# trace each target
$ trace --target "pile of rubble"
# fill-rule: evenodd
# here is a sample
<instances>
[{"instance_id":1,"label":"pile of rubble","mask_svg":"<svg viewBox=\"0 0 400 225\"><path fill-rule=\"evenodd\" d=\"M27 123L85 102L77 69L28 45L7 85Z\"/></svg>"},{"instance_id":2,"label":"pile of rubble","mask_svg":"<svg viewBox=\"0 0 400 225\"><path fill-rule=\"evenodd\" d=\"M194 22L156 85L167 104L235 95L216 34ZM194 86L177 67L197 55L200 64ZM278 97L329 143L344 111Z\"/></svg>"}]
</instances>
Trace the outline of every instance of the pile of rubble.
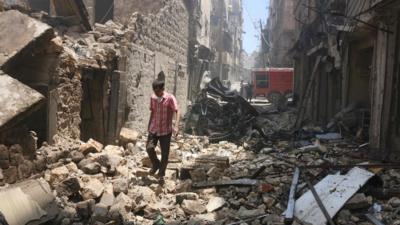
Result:
<instances>
[{"instance_id":1,"label":"pile of rubble","mask_svg":"<svg viewBox=\"0 0 400 225\"><path fill-rule=\"evenodd\" d=\"M317 192L322 192L318 188L322 181L340 175L335 172L341 171L344 177L356 170L369 175L367 181L354 190L341 189L340 183L326 188L331 194L340 189L341 195L350 197L342 202L337 212L331 216L336 224L347 224L364 225L371 224L365 215L369 215L385 224L400 224L400 200L396 191L400 185L400 171L383 165L365 167L357 164L365 161L359 158L364 153L358 146L344 140L336 141L316 140L312 145L293 148L289 141L280 141L272 143L258 152L251 151L251 146L245 142L241 146L225 141L213 144L205 137L182 135L172 141L171 151L165 185L160 186L156 177L149 174L150 164L145 148L146 137L124 128L121 139L122 146L104 146L93 139L85 143L65 141L63 147L54 147L45 145L39 149L35 160L31 164L14 154L8 158L10 166L14 166L17 157L21 162L16 166L19 175L29 176L23 172L26 165L40 165L45 168L31 169L32 178L42 178L50 184L60 210L57 217L52 219L53 224L152 224L284 224L291 189L296 168L300 168L303 175L298 179L296 199L301 202L308 193L307 180L316 185ZM304 224L303 218L296 213L308 210L307 204L300 205L296 203L294 223ZM325 204L330 204L332 195L320 195ZM3 157L1 162L3 167L8 161ZM348 165L345 167L335 167L338 165ZM13 180L3 180L11 183Z\"/></svg>"}]
</instances>

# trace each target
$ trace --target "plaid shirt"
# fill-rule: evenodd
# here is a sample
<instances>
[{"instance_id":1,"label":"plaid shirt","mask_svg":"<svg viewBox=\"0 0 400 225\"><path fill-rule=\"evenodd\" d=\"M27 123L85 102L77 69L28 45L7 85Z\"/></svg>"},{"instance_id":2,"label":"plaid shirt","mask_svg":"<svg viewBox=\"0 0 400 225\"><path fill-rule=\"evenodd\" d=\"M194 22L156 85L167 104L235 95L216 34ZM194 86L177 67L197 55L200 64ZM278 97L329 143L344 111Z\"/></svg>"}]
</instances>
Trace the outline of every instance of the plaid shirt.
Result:
<instances>
[{"instance_id":1,"label":"plaid shirt","mask_svg":"<svg viewBox=\"0 0 400 225\"><path fill-rule=\"evenodd\" d=\"M172 121L174 112L178 112L178 106L176 98L171 94L164 92L160 103L157 96L153 94L150 101L150 107L151 115L149 127L149 132L158 136L163 136L172 133Z\"/></svg>"}]
</instances>

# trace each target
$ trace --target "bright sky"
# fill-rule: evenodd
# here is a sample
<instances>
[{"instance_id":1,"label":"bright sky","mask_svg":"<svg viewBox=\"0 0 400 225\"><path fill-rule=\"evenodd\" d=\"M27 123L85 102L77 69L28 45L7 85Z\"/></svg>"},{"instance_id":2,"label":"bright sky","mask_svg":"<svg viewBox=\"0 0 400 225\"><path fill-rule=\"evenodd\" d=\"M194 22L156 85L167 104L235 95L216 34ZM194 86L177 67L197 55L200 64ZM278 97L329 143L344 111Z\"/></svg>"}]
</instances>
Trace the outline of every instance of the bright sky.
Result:
<instances>
[{"instance_id":1,"label":"bright sky","mask_svg":"<svg viewBox=\"0 0 400 225\"><path fill-rule=\"evenodd\" d=\"M243 11L244 23L244 33L245 31L243 45L245 51L250 54L254 51L258 49L261 43L259 38L260 36L260 29L259 20L261 19L264 26L267 19L269 0L243 0L243 7L244 13Z\"/></svg>"}]
</instances>

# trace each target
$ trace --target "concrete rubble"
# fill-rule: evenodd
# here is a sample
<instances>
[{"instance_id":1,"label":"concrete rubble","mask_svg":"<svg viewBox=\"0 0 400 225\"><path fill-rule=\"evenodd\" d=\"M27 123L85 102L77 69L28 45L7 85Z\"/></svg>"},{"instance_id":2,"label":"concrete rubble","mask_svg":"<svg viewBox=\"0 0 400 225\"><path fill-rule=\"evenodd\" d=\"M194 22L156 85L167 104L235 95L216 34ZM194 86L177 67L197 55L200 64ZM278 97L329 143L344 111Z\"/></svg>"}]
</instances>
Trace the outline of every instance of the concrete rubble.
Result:
<instances>
[{"instance_id":1,"label":"concrete rubble","mask_svg":"<svg viewBox=\"0 0 400 225\"><path fill-rule=\"evenodd\" d=\"M249 148L246 142L238 145L225 141L210 144L207 137L185 135L173 140L171 151L171 159L167 172L166 183L162 187L158 185L157 178L149 175L149 166L146 162L147 155L145 147L146 135L137 135L136 144L128 143L126 148L109 145L81 154L85 157L76 157L77 151L96 142L90 139L87 143L71 142L68 146L44 146L38 150L38 157L43 156L45 161L49 162L42 172L32 171L35 177L41 176L49 183L55 194L60 211L59 216L54 220L54 224L103 224L107 223L118 224L153 224L160 216L169 224L228 224L241 221L241 224L283 224L283 213L286 209L288 195L294 167L311 166L308 172L314 176L316 181L333 172L328 165L335 164L347 165L365 162L355 157L345 156L355 152L361 155L361 151L349 142L329 143L324 144L328 151L323 152L318 150L304 151L297 148L291 150L286 147L290 144L281 140L271 145L272 150L256 152ZM386 224L397 224L400 218L396 212L400 205L398 194L394 193L382 197L376 190L393 189L400 186L399 177L399 170L392 169L373 170L378 176L373 179L347 202L334 218L337 224L369 224L363 214L373 212L375 216ZM239 182L233 185L212 185L206 188L194 188L199 182L217 184L223 182L232 182L245 179L256 181L255 185ZM298 187L298 196L306 191L304 182L301 178ZM262 167L266 168L255 177L253 175ZM220 163L223 158L226 163ZM209 159L214 155L214 160Z\"/></svg>"},{"instance_id":2,"label":"concrete rubble","mask_svg":"<svg viewBox=\"0 0 400 225\"><path fill-rule=\"evenodd\" d=\"M44 143L37 149L36 139L33 152L26 147L18 144L8 146L0 144L0 183L6 192L20 181L38 179L53 192L45 192L49 200L42 205L37 193L23 199L30 204L39 205L35 219L47 213L50 224L150 224L163 220L168 224L284 224L284 213L287 209L288 197L295 168L301 168L313 185L330 175L345 174L359 163L375 163L366 157L369 153L352 140L345 138L315 138L324 133L319 127L305 127L297 133L290 132L296 120L296 111L291 109L281 112L259 112L238 98L224 91L218 95L227 100L236 99L223 106L216 100L212 102L219 116L223 115L225 111L241 113L235 115L244 123L228 131L229 138L223 135L211 140L207 137L184 134L173 139L164 187L160 186L156 177L149 174L151 165L146 152L146 133L123 128L119 135L119 145L104 145L93 138L84 143L74 138L60 138L52 145ZM109 20L104 24L95 24L92 31L83 34L75 31L76 27L58 27L53 29L36 21L29 24L38 27L38 35L18 43L11 49L0 48L0 64L8 64L27 46L35 39L45 38L51 40L52 46L62 53L65 72L73 76L77 74L76 67L106 70L123 51L124 46L135 34L135 29ZM377 166L369 169L375 176L362 186L333 217L336 224L351 225L368 225L367 212L386 224L400 224L400 171L397 167ZM233 123L230 118L210 118L210 127L222 124L229 129ZM296 199L308 192L306 180L302 176L297 186ZM33 92L29 99L35 102L21 106L24 110L41 99L40 95ZM11 17L27 17L16 11L8 11L4 16ZM61 96L77 91L70 85L69 92L61 91ZM57 207L46 207L49 202L56 203ZM0 113L0 123L7 122L9 117L3 121ZM55 214L49 213L55 209L60 210ZM335 165L348 165L348 167L335 167ZM218 94L218 88L214 88L214 94ZM239 106L247 112L238 111ZM26 195L30 194L22 188ZM293 221L297 224L302 221Z\"/></svg>"}]
</instances>

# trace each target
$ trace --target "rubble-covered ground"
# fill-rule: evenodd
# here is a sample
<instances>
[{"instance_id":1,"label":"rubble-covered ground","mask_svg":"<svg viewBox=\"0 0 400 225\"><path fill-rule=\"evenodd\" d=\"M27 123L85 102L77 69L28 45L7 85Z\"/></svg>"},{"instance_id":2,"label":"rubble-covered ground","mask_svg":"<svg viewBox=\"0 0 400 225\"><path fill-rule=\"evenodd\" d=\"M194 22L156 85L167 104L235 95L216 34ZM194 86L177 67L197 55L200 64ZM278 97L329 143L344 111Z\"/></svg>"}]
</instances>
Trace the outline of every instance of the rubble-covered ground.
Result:
<instances>
[{"instance_id":1,"label":"rubble-covered ground","mask_svg":"<svg viewBox=\"0 0 400 225\"><path fill-rule=\"evenodd\" d=\"M165 186L160 186L156 177L149 174L150 164L145 148L146 136L130 130L123 130L121 139L124 146L104 146L92 139L86 143L70 140L58 141L58 147L45 145L38 150L36 158L33 163L23 158L22 153L6 157L2 155L2 165L9 163L9 167L17 168L11 176L23 175L27 178L43 179L50 184L60 210L57 217L51 220L50 224L229 224L283 224L284 217L283 213L286 209L289 192L295 167L315 165L352 165L372 160L365 157L368 153L357 144L343 139L325 142L313 139L314 143L294 142L282 139L268 140L260 151L254 151L251 140L238 145L224 141L211 145L206 137L181 135L173 139ZM334 217L335 224L352 225L368 225L365 213L371 213L385 224L400 224L400 202L398 190L400 186L400 171L395 169L385 168L372 171L378 175L364 186ZM329 174L333 174L336 170L322 167L306 170L314 184ZM298 187L297 198L308 190L301 177ZM10 174L3 174L3 182L10 182ZM346 168L340 171L344 173L351 168ZM3 173L10 170L3 167Z\"/></svg>"}]
</instances>

